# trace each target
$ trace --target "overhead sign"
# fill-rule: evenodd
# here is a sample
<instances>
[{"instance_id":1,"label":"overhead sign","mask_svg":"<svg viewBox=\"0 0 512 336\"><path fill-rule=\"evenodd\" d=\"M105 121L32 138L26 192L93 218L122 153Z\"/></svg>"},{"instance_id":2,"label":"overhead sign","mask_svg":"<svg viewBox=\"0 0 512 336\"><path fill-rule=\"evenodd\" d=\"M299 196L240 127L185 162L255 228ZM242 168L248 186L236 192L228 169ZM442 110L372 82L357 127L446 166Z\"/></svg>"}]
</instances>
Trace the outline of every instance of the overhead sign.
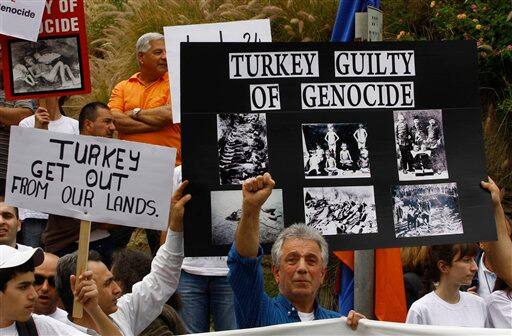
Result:
<instances>
[{"instance_id":1,"label":"overhead sign","mask_svg":"<svg viewBox=\"0 0 512 336\"><path fill-rule=\"evenodd\" d=\"M175 163L176 149L112 139L52 132L29 128L12 127L11 132L6 190L6 202L11 205L84 220L163 230L167 227L172 187L173 168Z\"/></svg>"},{"instance_id":2,"label":"overhead sign","mask_svg":"<svg viewBox=\"0 0 512 336\"><path fill-rule=\"evenodd\" d=\"M263 206L260 221L260 240L267 249L283 228L299 221L319 230L334 250L342 250L494 240L496 236L490 197L478 184L486 175L484 149L482 136L475 43L467 41L450 42L384 43L228 43L182 43L182 57L188 61L181 66L183 177L192 181L189 191L195 198L185 216L185 255L226 255L241 215L241 184L248 178L270 171L277 184L272 195ZM209 227L209 232L199 235L193 233Z\"/></svg>"},{"instance_id":3,"label":"overhead sign","mask_svg":"<svg viewBox=\"0 0 512 336\"><path fill-rule=\"evenodd\" d=\"M47 0L44 5L43 19L38 19L39 34L36 42L27 41L5 36L0 40L1 46L4 86L6 98L12 100L27 98L36 98L89 93L91 89L85 23L84 0ZM20 22L15 22L15 27L24 27Z\"/></svg>"},{"instance_id":4,"label":"overhead sign","mask_svg":"<svg viewBox=\"0 0 512 336\"><path fill-rule=\"evenodd\" d=\"M38 35L44 8L46 1L44 0L0 0L0 34L14 37L35 42L37 39Z\"/></svg>"},{"instance_id":5,"label":"overhead sign","mask_svg":"<svg viewBox=\"0 0 512 336\"><path fill-rule=\"evenodd\" d=\"M271 36L270 21L267 19L260 20L253 20L191 25L173 26L164 27L164 31L170 81L170 85L172 102L173 123L181 123L180 72L180 42L271 42Z\"/></svg>"}]
</instances>

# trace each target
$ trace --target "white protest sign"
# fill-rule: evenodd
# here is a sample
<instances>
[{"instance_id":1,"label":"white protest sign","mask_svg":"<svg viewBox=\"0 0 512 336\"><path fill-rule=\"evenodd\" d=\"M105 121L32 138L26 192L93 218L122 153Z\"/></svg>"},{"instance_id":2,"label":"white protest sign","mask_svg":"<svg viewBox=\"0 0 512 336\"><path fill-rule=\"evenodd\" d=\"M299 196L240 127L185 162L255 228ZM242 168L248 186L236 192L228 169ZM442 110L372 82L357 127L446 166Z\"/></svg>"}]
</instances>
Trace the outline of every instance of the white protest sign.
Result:
<instances>
[{"instance_id":1,"label":"white protest sign","mask_svg":"<svg viewBox=\"0 0 512 336\"><path fill-rule=\"evenodd\" d=\"M502 336L510 336L510 329L477 328L461 327L449 327L422 325L388 322L377 321L365 319L359 321L359 324L356 330L352 330L347 326L345 317L307 322L289 323L265 327L196 334L196 335L227 336L235 335L239 336L288 335L300 335L309 336L313 335L336 336L382 336L386 335L401 336L483 336L487 335Z\"/></svg>"},{"instance_id":2,"label":"white protest sign","mask_svg":"<svg viewBox=\"0 0 512 336\"><path fill-rule=\"evenodd\" d=\"M161 230L167 227L172 188L176 149L113 139L58 133L29 128L12 127L11 132L6 190L6 204L84 220Z\"/></svg>"},{"instance_id":3,"label":"white protest sign","mask_svg":"<svg viewBox=\"0 0 512 336\"><path fill-rule=\"evenodd\" d=\"M44 0L0 0L0 34L11 36L35 42L37 41L44 8L46 1Z\"/></svg>"},{"instance_id":4,"label":"white protest sign","mask_svg":"<svg viewBox=\"0 0 512 336\"><path fill-rule=\"evenodd\" d=\"M382 11L377 8L368 5L367 9L368 13L367 30L368 41L383 41L383 15Z\"/></svg>"},{"instance_id":5,"label":"white protest sign","mask_svg":"<svg viewBox=\"0 0 512 336\"><path fill-rule=\"evenodd\" d=\"M181 109L180 90L180 42L271 42L271 35L270 22L267 18L260 20L252 20L205 24L174 26L164 27L164 31L169 74L172 105L173 123L181 123L180 113Z\"/></svg>"}]
</instances>

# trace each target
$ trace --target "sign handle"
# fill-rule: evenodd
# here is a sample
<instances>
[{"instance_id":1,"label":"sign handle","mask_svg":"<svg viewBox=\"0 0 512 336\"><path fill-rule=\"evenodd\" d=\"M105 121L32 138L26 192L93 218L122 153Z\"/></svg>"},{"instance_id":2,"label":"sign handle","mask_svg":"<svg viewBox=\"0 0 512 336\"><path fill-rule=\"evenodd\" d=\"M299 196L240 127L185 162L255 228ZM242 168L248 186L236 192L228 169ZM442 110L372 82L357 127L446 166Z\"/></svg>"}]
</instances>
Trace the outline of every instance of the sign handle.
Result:
<instances>
[{"instance_id":1,"label":"sign handle","mask_svg":"<svg viewBox=\"0 0 512 336\"><path fill-rule=\"evenodd\" d=\"M76 286L79 282L78 277L87 270L88 257L89 251L90 234L91 228L91 222L89 221L81 220L80 224L80 228L78 250L78 254L76 274ZM73 318L82 318L83 314L83 308L82 304L78 302L75 297L73 307Z\"/></svg>"},{"instance_id":2,"label":"sign handle","mask_svg":"<svg viewBox=\"0 0 512 336\"><path fill-rule=\"evenodd\" d=\"M49 105L46 98L40 98L38 102L38 105L43 108L48 109L48 105ZM48 130L48 125L47 123L43 129Z\"/></svg>"}]
</instances>

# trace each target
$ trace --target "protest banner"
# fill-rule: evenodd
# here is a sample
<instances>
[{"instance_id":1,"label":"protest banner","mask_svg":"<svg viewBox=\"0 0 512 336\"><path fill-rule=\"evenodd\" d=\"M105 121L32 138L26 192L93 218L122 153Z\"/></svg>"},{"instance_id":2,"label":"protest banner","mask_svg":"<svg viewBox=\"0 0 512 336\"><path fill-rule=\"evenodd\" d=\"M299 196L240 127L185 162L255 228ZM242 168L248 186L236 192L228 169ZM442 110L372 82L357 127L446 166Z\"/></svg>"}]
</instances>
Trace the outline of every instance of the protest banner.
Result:
<instances>
[{"instance_id":1,"label":"protest banner","mask_svg":"<svg viewBox=\"0 0 512 336\"><path fill-rule=\"evenodd\" d=\"M28 128L12 127L11 133L6 190L6 202L11 205L84 220L159 230L165 230L167 226L172 189L172 179L176 150L171 148L105 138L51 132Z\"/></svg>"},{"instance_id":2,"label":"protest banner","mask_svg":"<svg viewBox=\"0 0 512 336\"><path fill-rule=\"evenodd\" d=\"M260 238L266 251L283 227L302 221L322 232L333 251L493 240L496 236L490 197L478 184L486 175L482 135L475 44L468 41L457 42L375 43L368 44L272 43L244 44L182 43L181 55L188 61L181 66L183 176L192 182L189 192L195 196L185 216L186 256L226 255L241 214L241 185L246 178L270 171L277 184L261 213ZM206 229L205 235L194 233Z\"/></svg>"},{"instance_id":3,"label":"protest banner","mask_svg":"<svg viewBox=\"0 0 512 336\"><path fill-rule=\"evenodd\" d=\"M377 321L365 319L360 320L356 330L352 330L347 326L345 317L335 319L319 320L307 322L292 323L256 328L196 334L199 336L228 336L232 335L243 336L253 336L276 335L284 336L289 335L301 335L308 336L312 335L335 336L381 336L385 335L402 336L437 336L441 335L446 336L507 336L511 334L509 329L480 328L458 327L449 327L409 324Z\"/></svg>"},{"instance_id":4,"label":"protest banner","mask_svg":"<svg viewBox=\"0 0 512 336\"><path fill-rule=\"evenodd\" d=\"M5 36L0 40L1 47L5 95L7 99L40 98L45 97L89 93L91 89L86 36L84 5L83 0L45 0L42 22L40 18L40 26L37 42L26 41Z\"/></svg>"},{"instance_id":5,"label":"protest banner","mask_svg":"<svg viewBox=\"0 0 512 336\"><path fill-rule=\"evenodd\" d=\"M9 0L0 0L0 34L36 42L46 0L19 0L15 1Z\"/></svg>"},{"instance_id":6,"label":"protest banner","mask_svg":"<svg viewBox=\"0 0 512 336\"><path fill-rule=\"evenodd\" d=\"M267 18L259 20L252 20L190 25L172 26L164 27L164 32L170 80L170 86L172 101L172 107L173 123L181 123L180 76L180 42L271 42L271 35L270 22Z\"/></svg>"}]
</instances>

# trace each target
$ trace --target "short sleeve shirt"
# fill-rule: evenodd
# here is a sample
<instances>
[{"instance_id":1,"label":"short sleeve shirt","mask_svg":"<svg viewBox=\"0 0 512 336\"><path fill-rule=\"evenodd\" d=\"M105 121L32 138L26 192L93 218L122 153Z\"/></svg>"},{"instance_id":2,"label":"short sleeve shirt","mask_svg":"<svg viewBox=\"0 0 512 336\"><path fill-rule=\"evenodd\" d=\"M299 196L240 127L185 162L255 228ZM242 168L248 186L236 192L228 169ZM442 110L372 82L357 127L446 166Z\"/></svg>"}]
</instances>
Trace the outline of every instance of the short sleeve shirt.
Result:
<instances>
[{"instance_id":1,"label":"short sleeve shirt","mask_svg":"<svg viewBox=\"0 0 512 336\"><path fill-rule=\"evenodd\" d=\"M0 123L0 179L5 179L6 177L9 145L10 129L10 125L4 125ZM33 111L35 107L32 100L27 100L7 101L5 98L5 91L0 89L0 107L17 108L27 108Z\"/></svg>"}]
</instances>

